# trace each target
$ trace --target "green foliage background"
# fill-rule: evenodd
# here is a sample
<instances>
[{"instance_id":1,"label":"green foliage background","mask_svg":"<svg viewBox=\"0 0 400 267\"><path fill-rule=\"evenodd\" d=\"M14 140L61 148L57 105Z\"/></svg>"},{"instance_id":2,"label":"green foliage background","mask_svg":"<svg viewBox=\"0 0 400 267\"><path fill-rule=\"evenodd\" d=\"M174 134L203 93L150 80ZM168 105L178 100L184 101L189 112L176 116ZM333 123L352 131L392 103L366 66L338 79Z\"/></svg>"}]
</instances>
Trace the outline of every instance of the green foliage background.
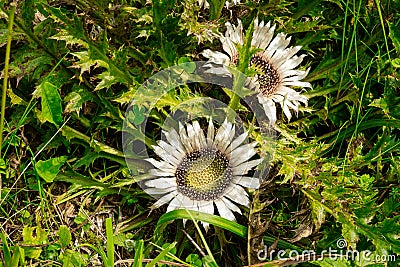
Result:
<instances>
[{"instance_id":1,"label":"green foliage background","mask_svg":"<svg viewBox=\"0 0 400 267\"><path fill-rule=\"evenodd\" d=\"M336 248L336 241L344 237L348 249L361 251L370 250L373 255L400 255L399 133L400 123L400 1L324 1L320 0L304 1L247 1L227 10L221 1L210 1L210 9L200 8L197 1L157 1L132 0L100 1L73 0L63 1L27 0L14 3L2 2L0 6L0 58L5 58L10 6L17 5L12 36L9 78L0 170L2 178L0 218L1 246L0 266L35 265L86 266L96 261L103 265L152 266L165 260L188 266L238 266L257 263L257 252L266 245L281 249L314 250L318 253L329 247ZM206 214L191 215L215 225L207 233L198 230L196 223L188 222L185 228L179 218L191 219L188 213L180 211L164 214L165 207L149 212L153 200L137 186L126 165L120 136L126 108L139 86L158 71L182 62L204 60L200 54L205 49L222 50L216 34L225 32L225 21L235 22L239 16L246 28L256 17L277 24L277 31L291 34L293 44L300 45L308 55L302 65L312 70L305 80L312 83L313 89L304 93L310 98L308 107L303 107L298 115L289 122L280 117L277 125L278 137L269 175L259 190L253 193L251 208L246 210L236 223ZM221 90L202 83L191 86L183 86L163 97L151 114L151 126L145 134L147 145L155 144L160 132L160 127L169 110L183 102L206 95L227 102L230 98ZM399 261L381 262L324 259L319 261L294 262L306 266L396 266ZM139 108L132 111L132 119L139 124L143 119ZM144 163L138 159L135 176L140 174ZM206 255L195 247L188 237L192 237ZM240 115L246 120L248 113L243 106ZM285 266L285 261L276 261L277 266Z\"/></svg>"}]
</instances>

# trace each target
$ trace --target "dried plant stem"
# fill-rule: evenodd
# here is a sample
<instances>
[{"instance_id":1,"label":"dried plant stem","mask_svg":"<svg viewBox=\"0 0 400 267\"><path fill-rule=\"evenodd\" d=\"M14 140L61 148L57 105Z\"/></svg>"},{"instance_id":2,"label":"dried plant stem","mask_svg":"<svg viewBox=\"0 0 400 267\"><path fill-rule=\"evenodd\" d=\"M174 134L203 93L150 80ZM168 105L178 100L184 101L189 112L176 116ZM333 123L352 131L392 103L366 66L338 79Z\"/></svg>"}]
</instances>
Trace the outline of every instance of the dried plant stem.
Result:
<instances>
[{"instance_id":1,"label":"dried plant stem","mask_svg":"<svg viewBox=\"0 0 400 267\"><path fill-rule=\"evenodd\" d=\"M8 22L8 31L7 42L5 60L4 74L3 81L3 86L1 104L0 128L0 160L2 159L1 148L2 148L3 138L2 139L4 127L5 114L6 98L8 82L8 74L10 55L11 50L12 32L14 19L14 15L16 6L12 3L11 5ZM1 172L0 174L0 199L1 197L2 185L2 181Z\"/></svg>"}]
</instances>

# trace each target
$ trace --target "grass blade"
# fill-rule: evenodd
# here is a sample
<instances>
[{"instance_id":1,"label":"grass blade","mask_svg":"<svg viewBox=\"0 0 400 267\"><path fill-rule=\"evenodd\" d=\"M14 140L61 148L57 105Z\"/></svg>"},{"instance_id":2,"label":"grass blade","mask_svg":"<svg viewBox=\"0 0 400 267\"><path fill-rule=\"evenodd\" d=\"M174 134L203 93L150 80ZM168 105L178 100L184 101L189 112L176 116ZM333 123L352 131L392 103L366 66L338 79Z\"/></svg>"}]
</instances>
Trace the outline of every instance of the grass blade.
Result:
<instances>
[{"instance_id":1,"label":"grass blade","mask_svg":"<svg viewBox=\"0 0 400 267\"><path fill-rule=\"evenodd\" d=\"M226 219L219 216L200 212L191 212L192 216L194 219L202 221L227 230L243 238L247 238L247 228L235 222ZM163 215L158 221L155 232L159 229L165 224L176 219L192 219L189 213L185 210L174 210Z\"/></svg>"},{"instance_id":2,"label":"grass blade","mask_svg":"<svg viewBox=\"0 0 400 267\"><path fill-rule=\"evenodd\" d=\"M135 248L135 253L133 266L138 267L142 267L143 254L144 248L144 242L143 240L139 240L138 243Z\"/></svg>"}]
</instances>

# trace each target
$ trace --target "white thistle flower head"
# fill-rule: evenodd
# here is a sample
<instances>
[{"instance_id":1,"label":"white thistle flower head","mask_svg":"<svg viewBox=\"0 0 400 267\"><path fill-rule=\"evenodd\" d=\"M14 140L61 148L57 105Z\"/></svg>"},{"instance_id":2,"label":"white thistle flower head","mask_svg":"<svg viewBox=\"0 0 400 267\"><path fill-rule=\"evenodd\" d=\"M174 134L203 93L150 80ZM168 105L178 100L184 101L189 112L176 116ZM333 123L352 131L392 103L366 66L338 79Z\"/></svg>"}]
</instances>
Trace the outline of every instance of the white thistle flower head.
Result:
<instances>
[{"instance_id":1,"label":"white thistle flower head","mask_svg":"<svg viewBox=\"0 0 400 267\"><path fill-rule=\"evenodd\" d=\"M275 124L277 119L276 110L276 103L280 104L285 115L289 121L292 116L290 109L293 109L297 114L301 102L307 106L308 98L290 87L294 86L306 88L311 88L311 83L302 81L308 74L309 70L299 70L295 68L303 61L305 55L296 56L297 52L301 49L301 46L289 46L291 37L287 37L285 33L278 33L274 38L275 25L271 26L270 21L266 24L256 18L254 22L254 30L251 42L251 46L262 50L251 56L249 65L257 70L257 74L250 79L256 86L258 100L263 107L268 118L271 124ZM244 45L244 35L242 23L239 19L237 26L227 23L226 24L227 29L225 35L220 37L224 52L212 51L208 49L202 52L202 55L208 58L210 62L231 66L236 66L238 62L238 52L235 44ZM213 72L213 68L208 71Z\"/></svg>"},{"instance_id":2,"label":"white thistle flower head","mask_svg":"<svg viewBox=\"0 0 400 267\"><path fill-rule=\"evenodd\" d=\"M259 187L260 182L258 178L249 177L245 176L250 170L261 163L261 159L250 160L256 153L256 143L243 144L247 136L247 131L235 138L235 126L226 120L216 132L212 121L210 119L206 135L202 130L198 122L187 123L186 128L180 123L179 132L174 129L164 132L167 141L160 140L157 146L153 146L155 153L163 160L159 161L152 158L146 159L156 167L148 171L153 177L145 183L144 191L151 195L161 196L152 208L156 208L168 203L167 211L178 209L185 209L214 214L214 203L217 208L219 215L234 222L235 218L233 211L242 214L237 204L249 207L250 202L245 187L255 189ZM207 229L208 224L202 223Z\"/></svg>"}]
</instances>

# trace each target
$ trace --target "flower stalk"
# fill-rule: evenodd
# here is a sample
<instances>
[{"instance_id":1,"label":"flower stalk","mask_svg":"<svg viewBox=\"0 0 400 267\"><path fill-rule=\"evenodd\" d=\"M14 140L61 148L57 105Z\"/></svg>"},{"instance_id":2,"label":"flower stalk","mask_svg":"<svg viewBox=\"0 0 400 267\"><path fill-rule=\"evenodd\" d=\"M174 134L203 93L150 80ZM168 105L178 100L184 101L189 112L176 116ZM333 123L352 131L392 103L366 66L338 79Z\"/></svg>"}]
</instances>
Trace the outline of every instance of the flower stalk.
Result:
<instances>
[{"instance_id":1,"label":"flower stalk","mask_svg":"<svg viewBox=\"0 0 400 267\"><path fill-rule=\"evenodd\" d=\"M239 50L239 56L237 70L238 68L239 73L244 73L245 75L247 68L248 68L250 59L252 55L251 46L252 37L254 29L254 21L252 21L246 33L244 45ZM237 109L240 101L240 97L237 93L243 85L244 81L242 81L244 76L240 75L236 75L234 78L233 90L234 94L232 94L229 104L229 108L230 108L234 111Z\"/></svg>"}]
</instances>

